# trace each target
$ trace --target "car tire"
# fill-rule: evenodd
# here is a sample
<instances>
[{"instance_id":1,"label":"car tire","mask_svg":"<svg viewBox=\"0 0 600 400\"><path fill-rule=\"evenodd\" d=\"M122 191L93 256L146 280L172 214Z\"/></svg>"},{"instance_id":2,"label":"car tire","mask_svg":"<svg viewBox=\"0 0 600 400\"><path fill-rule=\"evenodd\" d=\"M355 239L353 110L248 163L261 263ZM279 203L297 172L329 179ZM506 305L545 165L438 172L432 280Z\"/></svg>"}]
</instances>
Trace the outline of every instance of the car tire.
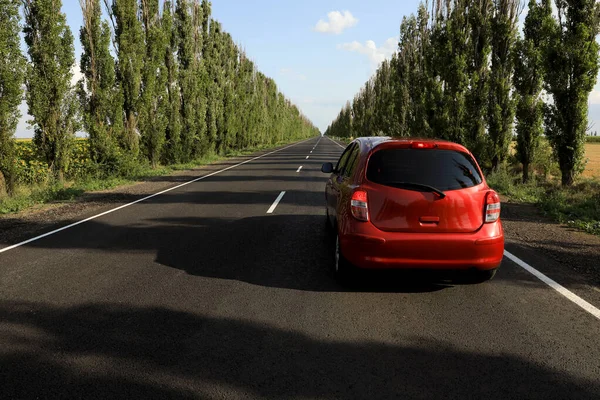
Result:
<instances>
[{"instance_id":1,"label":"car tire","mask_svg":"<svg viewBox=\"0 0 600 400\"><path fill-rule=\"evenodd\" d=\"M334 259L332 271L334 276L339 282L344 283L349 283L352 277L352 267L350 263L345 259L341 251L339 240L339 236L336 231L334 242Z\"/></svg>"}]
</instances>

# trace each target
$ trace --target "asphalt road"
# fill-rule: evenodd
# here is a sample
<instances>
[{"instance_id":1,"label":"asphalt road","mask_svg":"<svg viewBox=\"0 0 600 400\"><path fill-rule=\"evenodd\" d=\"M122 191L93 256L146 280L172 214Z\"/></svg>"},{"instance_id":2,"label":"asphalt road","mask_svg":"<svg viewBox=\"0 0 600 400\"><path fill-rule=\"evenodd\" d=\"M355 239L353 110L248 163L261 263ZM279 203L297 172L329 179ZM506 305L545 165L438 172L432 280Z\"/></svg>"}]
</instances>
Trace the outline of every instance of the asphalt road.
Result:
<instances>
[{"instance_id":1,"label":"asphalt road","mask_svg":"<svg viewBox=\"0 0 600 400\"><path fill-rule=\"evenodd\" d=\"M324 228L324 184L327 177L319 172L322 162L336 160L342 150L330 140L316 138L0 254L0 398L26 398L233 398L405 399L456 398L600 399L600 321L507 259L493 282L479 285L446 285L371 277L352 289L339 286L327 271L332 255ZM266 213L283 190L287 192L270 215Z\"/></svg>"}]
</instances>

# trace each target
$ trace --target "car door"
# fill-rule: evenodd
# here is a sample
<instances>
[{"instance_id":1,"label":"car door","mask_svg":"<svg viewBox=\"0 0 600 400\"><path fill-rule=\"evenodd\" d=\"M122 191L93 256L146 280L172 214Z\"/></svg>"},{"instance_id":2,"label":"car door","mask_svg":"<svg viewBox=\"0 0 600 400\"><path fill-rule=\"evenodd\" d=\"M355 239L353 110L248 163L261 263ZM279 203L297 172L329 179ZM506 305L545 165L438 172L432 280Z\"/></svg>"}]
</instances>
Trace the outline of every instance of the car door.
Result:
<instances>
[{"instance_id":1,"label":"car door","mask_svg":"<svg viewBox=\"0 0 600 400\"><path fill-rule=\"evenodd\" d=\"M344 180L344 169L348 161L353 149L357 146L356 143L351 143L345 150L339 159L335 168L328 181L326 191L328 212L331 218L337 218L339 201L340 199L340 188Z\"/></svg>"}]
</instances>

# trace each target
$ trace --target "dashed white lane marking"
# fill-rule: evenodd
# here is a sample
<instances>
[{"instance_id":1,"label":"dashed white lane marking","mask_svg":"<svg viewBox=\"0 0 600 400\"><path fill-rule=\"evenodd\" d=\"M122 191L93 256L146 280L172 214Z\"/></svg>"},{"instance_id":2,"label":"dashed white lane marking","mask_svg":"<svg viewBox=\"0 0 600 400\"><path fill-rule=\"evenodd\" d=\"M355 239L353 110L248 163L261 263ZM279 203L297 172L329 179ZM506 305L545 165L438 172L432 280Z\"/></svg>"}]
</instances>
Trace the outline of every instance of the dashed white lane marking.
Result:
<instances>
[{"instance_id":1,"label":"dashed white lane marking","mask_svg":"<svg viewBox=\"0 0 600 400\"><path fill-rule=\"evenodd\" d=\"M309 159L309 156L306 156L306 159Z\"/></svg>"},{"instance_id":2,"label":"dashed white lane marking","mask_svg":"<svg viewBox=\"0 0 600 400\"><path fill-rule=\"evenodd\" d=\"M285 194L287 192L283 191L282 191L276 199L269 209L268 208L267 214L272 214L275 209Z\"/></svg>"},{"instance_id":3,"label":"dashed white lane marking","mask_svg":"<svg viewBox=\"0 0 600 400\"><path fill-rule=\"evenodd\" d=\"M296 172L299 173L303 167L304 166L300 166Z\"/></svg>"},{"instance_id":4,"label":"dashed white lane marking","mask_svg":"<svg viewBox=\"0 0 600 400\"><path fill-rule=\"evenodd\" d=\"M51 231L15 244L4 248L0 248L0 253L3 253L30 243L76 226L122 209L174 190L218 174L259 159L284 150L296 146L313 139L311 138L285 147L250 159L234 165L191 180L178 185L134 201L106 211L101 213Z\"/></svg>"},{"instance_id":5,"label":"dashed white lane marking","mask_svg":"<svg viewBox=\"0 0 600 400\"><path fill-rule=\"evenodd\" d=\"M580 307L587 312L599 319L600 319L600 310L591 304L581 298L558 283L545 275L509 252L505 250L504 255L512 261L533 275L559 293Z\"/></svg>"}]
</instances>

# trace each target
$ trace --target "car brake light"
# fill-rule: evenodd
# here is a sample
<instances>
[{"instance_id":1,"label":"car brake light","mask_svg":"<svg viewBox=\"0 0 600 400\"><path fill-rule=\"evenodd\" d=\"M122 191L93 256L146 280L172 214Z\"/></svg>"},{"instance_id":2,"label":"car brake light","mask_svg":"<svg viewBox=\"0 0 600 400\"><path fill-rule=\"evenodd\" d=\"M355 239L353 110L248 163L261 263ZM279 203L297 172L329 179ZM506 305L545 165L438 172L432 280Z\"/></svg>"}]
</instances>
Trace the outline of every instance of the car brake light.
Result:
<instances>
[{"instance_id":1,"label":"car brake light","mask_svg":"<svg viewBox=\"0 0 600 400\"><path fill-rule=\"evenodd\" d=\"M369 221L368 207L367 192L363 190L356 190L353 194L351 198L351 210L353 217L360 221Z\"/></svg>"},{"instance_id":2,"label":"car brake light","mask_svg":"<svg viewBox=\"0 0 600 400\"><path fill-rule=\"evenodd\" d=\"M485 223L489 223L497 221L499 219L500 215L501 208L500 199L497 193L493 192L488 192L486 196L485 219Z\"/></svg>"},{"instance_id":3,"label":"car brake light","mask_svg":"<svg viewBox=\"0 0 600 400\"><path fill-rule=\"evenodd\" d=\"M413 142L411 146L414 149L432 149L436 147L437 146L433 143L417 142Z\"/></svg>"}]
</instances>

